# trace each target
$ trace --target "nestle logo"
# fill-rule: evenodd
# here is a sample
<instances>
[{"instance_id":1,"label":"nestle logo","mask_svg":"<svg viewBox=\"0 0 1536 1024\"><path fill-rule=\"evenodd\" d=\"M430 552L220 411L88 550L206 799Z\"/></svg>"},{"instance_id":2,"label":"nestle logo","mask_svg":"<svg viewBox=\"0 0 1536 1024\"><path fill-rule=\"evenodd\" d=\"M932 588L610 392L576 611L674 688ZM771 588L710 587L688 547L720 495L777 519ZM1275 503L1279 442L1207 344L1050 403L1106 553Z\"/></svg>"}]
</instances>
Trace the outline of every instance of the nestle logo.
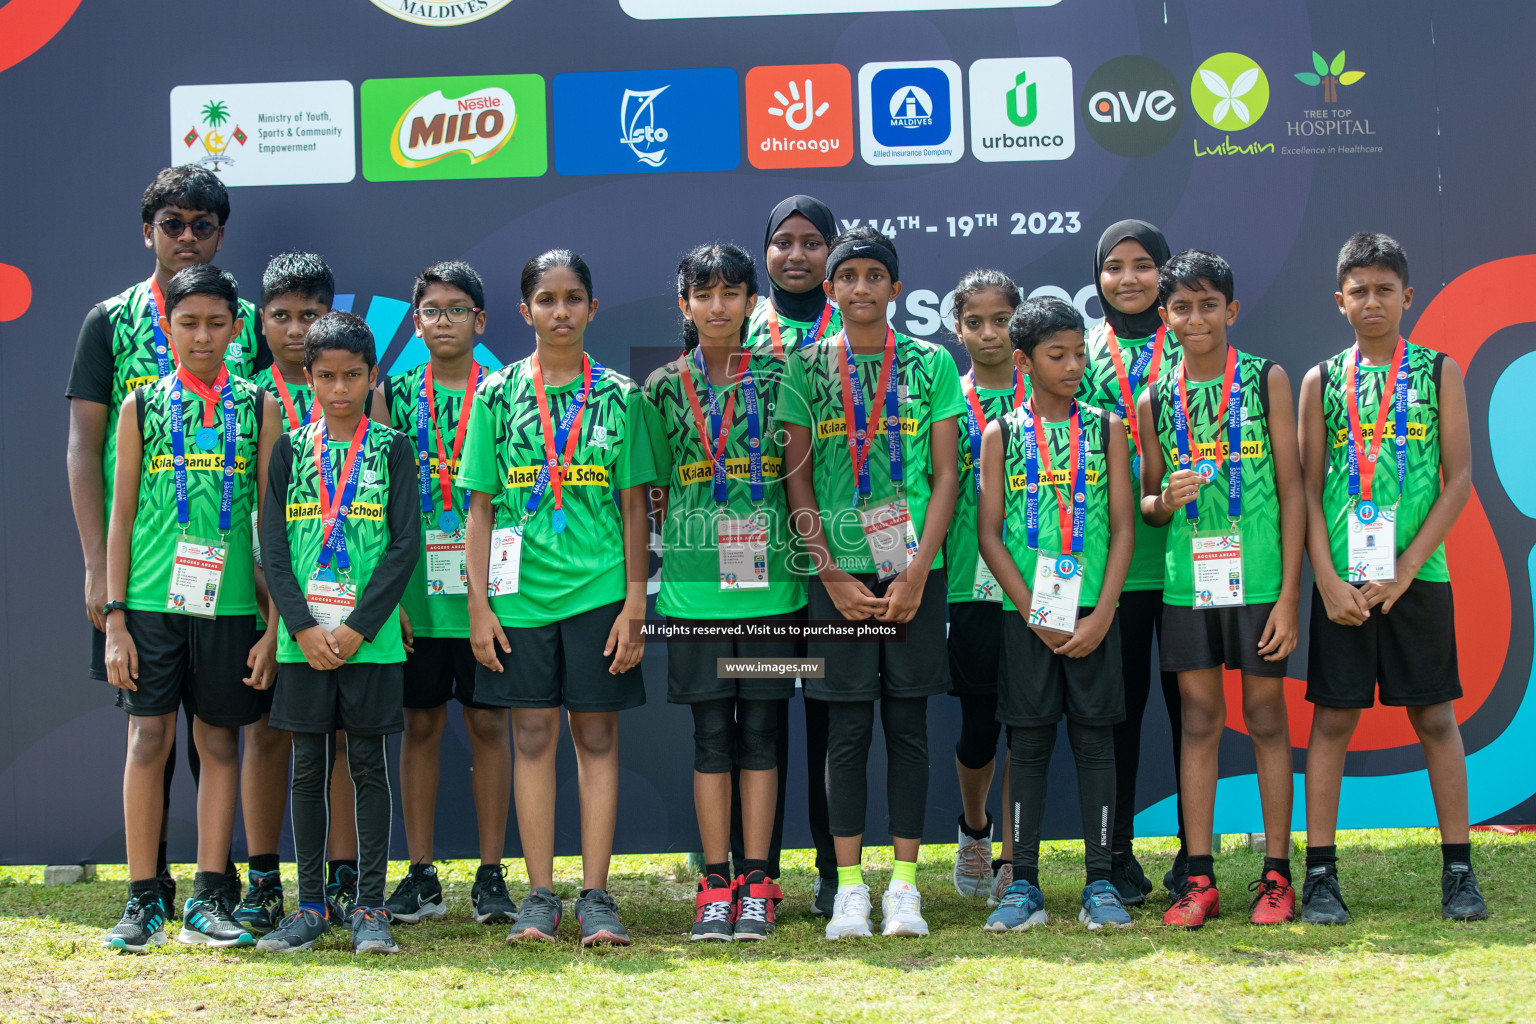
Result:
<instances>
[{"instance_id":1,"label":"nestle logo","mask_svg":"<svg viewBox=\"0 0 1536 1024\"><path fill-rule=\"evenodd\" d=\"M465 111L501 107L501 102L498 97L491 95L483 95L463 98L457 101L458 111Z\"/></svg>"}]
</instances>

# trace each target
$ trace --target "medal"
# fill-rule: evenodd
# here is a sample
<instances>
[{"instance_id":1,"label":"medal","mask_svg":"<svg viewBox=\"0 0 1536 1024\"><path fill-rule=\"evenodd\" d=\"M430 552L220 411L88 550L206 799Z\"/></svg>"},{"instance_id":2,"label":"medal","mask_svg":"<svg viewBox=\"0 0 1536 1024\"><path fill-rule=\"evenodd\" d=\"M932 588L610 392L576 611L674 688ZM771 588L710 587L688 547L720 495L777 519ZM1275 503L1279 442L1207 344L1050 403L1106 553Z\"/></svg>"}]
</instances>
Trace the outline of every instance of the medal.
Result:
<instances>
[{"instance_id":1,"label":"medal","mask_svg":"<svg viewBox=\"0 0 1536 1024\"><path fill-rule=\"evenodd\" d=\"M1373 501L1367 500L1361 500L1356 507L1356 515L1362 524L1369 524L1375 521L1379 514L1379 510L1377 506Z\"/></svg>"},{"instance_id":2,"label":"medal","mask_svg":"<svg viewBox=\"0 0 1536 1024\"><path fill-rule=\"evenodd\" d=\"M460 519L457 513L450 510L441 513L438 519L439 528L446 533L455 533L459 529L460 523Z\"/></svg>"},{"instance_id":3,"label":"medal","mask_svg":"<svg viewBox=\"0 0 1536 1024\"><path fill-rule=\"evenodd\" d=\"M1077 576L1081 570L1078 559L1070 554L1064 553L1056 560L1056 571L1059 576L1069 578Z\"/></svg>"},{"instance_id":4,"label":"medal","mask_svg":"<svg viewBox=\"0 0 1536 1024\"><path fill-rule=\"evenodd\" d=\"M206 451L214 450L218 442L218 432L215 428L206 426L198 429L196 436L196 443L199 449Z\"/></svg>"},{"instance_id":5,"label":"medal","mask_svg":"<svg viewBox=\"0 0 1536 1024\"><path fill-rule=\"evenodd\" d=\"M1131 473L1133 481L1139 481L1141 476L1142 457L1138 454L1133 456L1131 460Z\"/></svg>"},{"instance_id":6,"label":"medal","mask_svg":"<svg viewBox=\"0 0 1536 1024\"><path fill-rule=\"evenodd\" d=\"M535 515L546 491L553 483L554 503L552 526L555 533L562 533L566 526L562 493L563 482L573 462L580 435L582 418L594 381L602 375L605 368L582 353L583 385L556 425L553 421L538 356L536 352L529 361L545 449L545 462L534 482L524 507L525 521ZM563 458L559 453L563 446Z\"/></svg>"},{"instance_id":7,"label":"medal","mask_svg":"<svg viewBox=\"0 0 1536 1024\"><path fill-rule=\"evenodd\" d=\"M1204 458L1199 460L1195 463L1193 468L1196 473L1209 483L1214 477L1217 470L1217 463L1212 459L1208 458Z\"/></svg>"},{"instance_id":8,"label":"medal","mask_svg":"<svg viewBox=\"0 0 1536 1024\"><path fill-rule=\"evenodd\" d=\"M555 533L559 534L564 532L566 528L566 516L562 508L556 508L552 515L552 527Z\"/></svg>"}]
</instances>

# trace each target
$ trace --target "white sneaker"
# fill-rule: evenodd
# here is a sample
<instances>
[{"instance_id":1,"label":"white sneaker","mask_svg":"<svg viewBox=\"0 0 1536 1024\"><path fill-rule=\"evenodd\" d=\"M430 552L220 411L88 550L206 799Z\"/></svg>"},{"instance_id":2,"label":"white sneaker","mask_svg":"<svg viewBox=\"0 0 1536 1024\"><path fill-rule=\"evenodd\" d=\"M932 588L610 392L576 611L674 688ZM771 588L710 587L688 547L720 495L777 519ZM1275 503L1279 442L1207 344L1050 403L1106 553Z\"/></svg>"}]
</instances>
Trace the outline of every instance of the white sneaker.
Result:
<instances>
[{"instance_id":1,"label":"white sneaker","mask_svg":"<svg viewBox=\"0 0 1536 1024\"><path fill-rule=\"evenodd\" d=\"M928 925L921 914L921 895L917 888L908 883L892 882L882 899L883 935L887 937L920 937L929 935Z\"/></svg>"},{"instance_id":2,"label":"white sneaker","mask_svg":"<svg viewBox=\"0 0 1536 1024\"><path fill-rule=\"evenodd\" d=\"M953 871L953 883L957 892L964 897L975 898L986 896L993 879L991 868L992 854L992 841L990 836L980 839L969 837L962 828L958 833L956 861Z\"/></svg>"},{"instance_id":3,"label":"white sneaker","mask_svg":"<svg viewBox=\"0 0 1536 1024\"><path fill-rule=\"evenodd\" d=\"M994 907L998 906L1004 894L1012 884L1014 879L1013 866L1011 861L1005 861L999 867L992 879L988 896L988 907Z\"/></svg>"},{"instance_id":4,"label":"white sneaker","mask_svg":"<svg viewBox=\"0 0 1536 1024\"><path fill-rule=\"evenodd\" d=\"M840 886L836 893L833 911L825 931L826 939L866 938L871 936L871 903L868 886L863 883L849 886Z\"/></svg>"}]
</instances>

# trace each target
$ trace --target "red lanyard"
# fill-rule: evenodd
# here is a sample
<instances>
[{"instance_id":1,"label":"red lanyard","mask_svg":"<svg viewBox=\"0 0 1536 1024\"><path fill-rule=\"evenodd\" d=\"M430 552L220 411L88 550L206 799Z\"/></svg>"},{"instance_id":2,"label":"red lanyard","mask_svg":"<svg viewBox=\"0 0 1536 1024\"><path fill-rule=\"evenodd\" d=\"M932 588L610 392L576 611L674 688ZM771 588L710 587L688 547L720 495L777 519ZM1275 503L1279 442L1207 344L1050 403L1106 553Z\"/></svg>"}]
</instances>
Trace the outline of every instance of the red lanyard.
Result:
<instances>
[{"instance_id":1,"label":"red lanyard","mask_svg":"<svg viewBox=\"0 0 1536 1024\"><path fill-rule=\"evenodd\" d=\"M1361 467L1360 496L1365 501L1371 500L1375 466L1384 435L1387 418L1394 405L1395 392L1391 378L1383 386L1375 424L1368 451L1360 435L1361 419L1358 406L1357 373L1358 358L1353 354L1346 361L1346 375L1345 386L1351 444L1356 448L1357 465ZM1400 335L1389 365L1389 373L1395 375L1402 365L1405 342Z\"/></svg>"},{"instance_id":2,"label":"red lanyard","mask_svg":"<svg viewBox=\"0 0 1536 1024\"><path fill-rule=\"evenodd\" d=\"M767 318L773 353L775 357L781 360L785 358L785 352L782 345L778 316L772 304L767 303ZM803 345L813 344L820 340L830 323L831 317L831 309L830 304L825 304L822 315L814 326L817 332L807 340L803 341Z\"/></svg>"},{"instance_id":3,"label":"red lanyard","mask_svg":"<svg viewBox=\"0 0 1536 1024\"><path fill-rule=\"evenodd\" d=\"M1120 390L1122 404L1125 410L1125 423L1133 439L1136 455L1141 457L1142 449L1138 426L1136 397L1133 391L1118 340L1113 327L1107 326L1107 342ZM1149 386L1155 385L1159 376L1159 371L1166 334L1166 325L1157 329L1149 343L1153 346L1153 355L1143 382Z\"/></svg>"},{"instance_id":4,"label":"red lanyard","mask_svg":"<svg viewBox=\"0 0 1536 1024\"><path fill-rule=\"evenodd\" d=\"M220 394L229 377L228 369L221 364L219 372L212 386L206 385L193 374L178 365L176 372L183 386L193 391L202 401L202 426L211 428L216 422L217 411L221 405Z\"/></svg>"},{"instance_id":5,"label":"red lanyard","mask_svg":"<svg viewBox=\"0 0 1536 1024\"><path fill-rule=\"evenodd\" d=\"M1237 351L1229 345L1222 389L1222 399L1214 421L1217 428L1217 443L1221 445L1224 434L1222 429L1228 418L1228 411L1237 365ZM1193 422L1190 417L1186 391L1187 371L1187 360L1180 363L1177 385L1178 395L1190 435L1191 459L1199 459L1198 443L1194 438ZM1229 443L1224 450L1220 451L1219 460L1225 462L1230 452Z\"/></svg>"},{"instance_id":6,"label":"red lanyard","mask_svg":"<svg viewBox=\"0 0 1536 1024\"><path fill-rule=\"evenodd\" d=\"M339 506L346 490L346 481L350 480L355 461L358 457L369 427L368 417L364 415L356 427L343 464L336 475L336 490L334 496L329 495L322 460L323 444L320 431L314 435L314 457L317 481L316 485L320 503L324 535L322 547L327 544L338 519Z\"/></svg>"},{"instance_id":7,"label":"red lanyard","mask_svg":"<svg viewBox=\"0 0 1536 1024\"><path fill-rule=\"evenodd\" d=\"M583 389L581 396L581 406L572 423L568 434L562 462L555 449L555 432L541 368L536 352L529 358L544 442L546 460L553 489L556 511L562 508L562 489L563 479L571 464L580 434L580 429L592 383L592 371L590 358L584 352L582 357Z\"/></svg>"},{"instance_id":8,"label":"red lanyard","mask_svg":"<svg viewBox=\"0 0 1536 1024\"><path fill-rule=\"evenodd\" d=\"M473 403L473 384L479 378L480 370L479 364L472 359L464 397L454 437L450 462L443 444L442 433L436 417L434 378L430 362L425 371L424 386L438 453L438 476L444 511L453 510L452 485L452 467L457 467L464 442ZM547 406L541 406L541 411L547 410Z\"/></svg>"},{"instance_id":9,"label":"red lanyard","mask_svg":"<svg viewBox=\"0 0 1536 1024\"><path fill-rule=\"evenodd\" d=\"M279 369L274 363L271 369L273 380L284 408L287 421L290 425L289 429L297 429L301 424L297 411L286 383ZM318 402L313 401L308 422L314 422L319 412Z\"/></svg>"},{"instance_id":10,"label":"red lanyard","mask_svg":"<svg viewBox=\"0 0 1536 1024\"><path fill-rule=\"evenodd\" d=\"M847 360L843 352L838 352L846 436L855 480L859 479L869 456L874 432L872 428L865 430L865 436L860 437L855 420L853 391ZM894 329L889 327L877 385L875 391L876 399L888 385L895 353ZM886 423L883 410L880 414L881 422Z\"/></svg>"},{"instance_id":11,"label":"red lanyard","mask_svg":"<svg viewBox=\"0 0 1536 1024\"><path fill-rule=\"evenodd\" d=\"M978 429L984 430L987 422L978 393L973 368L964 379L965 393L971 407ZM1013 408L1017 409L1024 403L1026 396L1024 378L1015 368L1013 387Z\"/></svg>"},{"instance_id":12,"label":"red lanyard","mask_svg":"<svg viewBox=\"0 0 1536 1024\"><path fill-rule=\"evenodd\" d=\"M1056 481L1050 463L1051 457L1042 419L1035 411L1032 399L1029 404L1042 474L1050 483L1057 497L1059 530L1063 553L1072 553L1073 520L1073 489L1077 478L1079 465L1078 461L1081 430L1081 417L1078 403L1073 401L1069 415L1069 461L1065 493Z\"/></svg>"},{"instance_id":13,"label":"red lanyard","mask_svg":"<svg viewBox=\"0 0 1536 1024\"><path fill-rule=\"evenodd\" d=\"M702 406L692 379L692 365L683 368L682 380L695 421L701 444L707 458L712 465L717 463L723 456L733 422L734 405L737 391L733 388L727 396L722 412L720 429L717 441L711 446L710 433ZM734 376L738 381L746 374L750 360L750 353L742 350Z\"/></svg>"}]
</instances>

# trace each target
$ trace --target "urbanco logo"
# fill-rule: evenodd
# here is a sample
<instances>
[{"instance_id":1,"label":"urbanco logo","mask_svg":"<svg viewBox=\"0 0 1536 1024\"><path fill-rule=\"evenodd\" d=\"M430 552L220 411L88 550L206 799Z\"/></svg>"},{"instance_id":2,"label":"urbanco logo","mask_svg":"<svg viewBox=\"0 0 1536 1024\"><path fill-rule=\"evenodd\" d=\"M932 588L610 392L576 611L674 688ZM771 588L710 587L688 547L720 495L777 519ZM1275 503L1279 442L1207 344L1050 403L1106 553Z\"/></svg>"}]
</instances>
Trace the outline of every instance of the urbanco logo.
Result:
<instances>
[{"instance_id":1,"label":"urbanco logo","mask_svg":"<svg viewBox=\"0 0 1536 1024\"><path fill-rule=\"evenodd\" d=\"M747 151L750 164L763 169L844 166L851 160L853 141L852 87L848 70L840 64L818 65L760 66L748 71L745 81Z\"/></svg>"},{"instance_id":2,"label":"urbanco logo","mask_svg":"<svg viewBox=\"0 0 1536 1024\"><path fill-rule=\"evenodd\" d=\"M552 86L554 152L557 172L567 175L732 170L740 163L739 79L733 68L697 68L624 72L575 72L556 75Z\"/></svg>"},{"instance_id":3,"label":"urbanco logo","mask_svg":"<svg viewBox=\"0 0 1536 1024\"><path fill-rule=\"evenodd\" d=\"M982 59L971 64L969 71L972 151L978 160L987 162L1067 159L1075 150L1075 127L1071 63L1060 57Z\"/></svg>"},{"instance_id":4,"label":"urbanco logo","mask_svg":"<svg viewBox=\"0 0 1536 1024\"><path fill-rule=\"evenodd\" d=\"M963 121L959 67L952 61L926 62L898 62L865 64L859 71L861 122L861 152L866 162L875 165L900 164L952 163L963 154Z\"/></svg>"},{"instance_id":5,"label":"urbanco logo","mask_svg":"<svg viewBox=\"0 0 1536 1024\"><path fill-rule=\"evenodd\" d=\"M1198 67L1190 87L1191 100L1199 116L1212 127L1228 132L1246 130L1261 118L1269 102L1269 87L1267 76L1257 63L1245 55L1233 52L1224 52L1211 56Z\"/></svg>"},{"instance_id":6,"label":"urbanco logo","mask_svg":"<svg viewBox=\"0 0 1536 1024\"><path fill-rule=\"evenodd\" d=\"M361 87L364 177L371 181L426 180L541 176L547 170L547 120L542 76L523 74L365 80Z\"/></svg>"},{"instance_id":7,"label":"urbanco logo","mask_svg":"<svg viewBox=\"0 0 1536 1024\"><path fill-rule=\"evenodd\" d=\"M1155 60L1139 55L1129 55L1114 58L1102 65L1089 76L1082 90L1082 108L1085 127L1096 142L1109 152L1126 157L1144 157L1163 149L1176 135L1181 124L1185 102L1182 89L1170 71Z\"/></svg>"},{"instance_id":8,"label":"urbanco logo","mask_svg":"<svg viewBox=\"0 0 1536 1024\"><path fill-rule=\"evenodd\" d=\"M508 5L513 0L370 0L375 6L397 18L416 24L434 27L461 25L479 20Z\"/></svg>"}]
</instances>

